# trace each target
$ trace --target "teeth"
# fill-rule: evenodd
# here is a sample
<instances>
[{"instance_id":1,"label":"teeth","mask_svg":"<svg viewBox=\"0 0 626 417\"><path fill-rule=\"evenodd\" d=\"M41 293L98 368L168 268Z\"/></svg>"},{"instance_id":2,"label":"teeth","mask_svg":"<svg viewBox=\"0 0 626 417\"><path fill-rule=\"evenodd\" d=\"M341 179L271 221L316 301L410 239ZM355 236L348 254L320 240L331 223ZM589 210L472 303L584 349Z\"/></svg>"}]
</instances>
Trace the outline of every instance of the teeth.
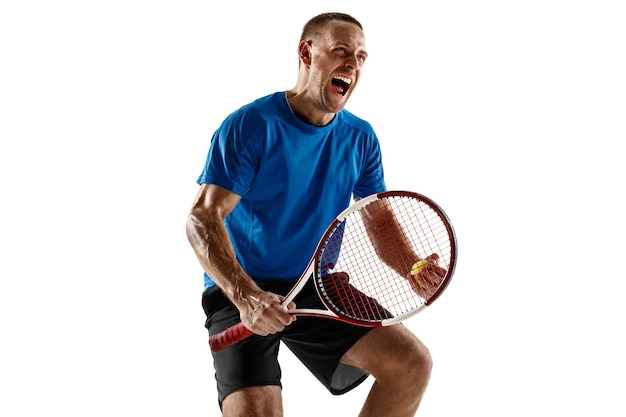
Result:
<instances>
[{"instance_id":1,"label":"teeth","mask_svg":"<svg viewBox=\"0 0 626 417\"><path fill-rule=\"evenodd\" d=\"M349 85L353 82L352 81L350 78L342 76L336 76L333 78L335 78Z\"/></svg>"}]
</instances>

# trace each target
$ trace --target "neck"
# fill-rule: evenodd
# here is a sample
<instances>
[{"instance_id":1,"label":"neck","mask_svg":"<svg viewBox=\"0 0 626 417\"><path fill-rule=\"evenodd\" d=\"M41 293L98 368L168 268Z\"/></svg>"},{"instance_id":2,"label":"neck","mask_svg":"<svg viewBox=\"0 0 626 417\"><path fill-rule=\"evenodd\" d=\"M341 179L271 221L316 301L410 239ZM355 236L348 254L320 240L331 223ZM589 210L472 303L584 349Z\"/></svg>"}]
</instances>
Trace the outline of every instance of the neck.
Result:
<instances>
[{"instance_id":1,"label":"neck","mask_svg":"<svg viewBox=\"0 0 626 417\"><path fill-rule=\"evenodd\" d=\"M329 113L319 108L317 104L308 99L304 91L299 91L295 88L286 92L286 96L288 104L294 114L303 121L311 125L319 127L325 126L332 122L335 116L335 113Z\"/></svg>"}]
</instances>

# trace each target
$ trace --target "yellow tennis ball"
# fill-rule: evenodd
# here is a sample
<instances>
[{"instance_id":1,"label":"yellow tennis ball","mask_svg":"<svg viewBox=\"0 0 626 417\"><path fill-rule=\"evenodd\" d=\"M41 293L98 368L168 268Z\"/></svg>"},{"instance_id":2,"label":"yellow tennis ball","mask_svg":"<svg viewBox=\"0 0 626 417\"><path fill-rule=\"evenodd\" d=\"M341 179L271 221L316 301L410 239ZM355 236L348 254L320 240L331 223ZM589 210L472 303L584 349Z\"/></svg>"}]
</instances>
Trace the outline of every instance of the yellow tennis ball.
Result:
<instances>
[{"instance_id":1,"label":"yellow tennis ball","mask_svg":"<svg viewBox=\"0 0 626 417\"><path fill-rule=\"evenodd\" d=\"M416 263L413 266L411 271L411 275L417 275L423 271L428 264L428 260L421 260Z\"/></svg>"}]
</instances>

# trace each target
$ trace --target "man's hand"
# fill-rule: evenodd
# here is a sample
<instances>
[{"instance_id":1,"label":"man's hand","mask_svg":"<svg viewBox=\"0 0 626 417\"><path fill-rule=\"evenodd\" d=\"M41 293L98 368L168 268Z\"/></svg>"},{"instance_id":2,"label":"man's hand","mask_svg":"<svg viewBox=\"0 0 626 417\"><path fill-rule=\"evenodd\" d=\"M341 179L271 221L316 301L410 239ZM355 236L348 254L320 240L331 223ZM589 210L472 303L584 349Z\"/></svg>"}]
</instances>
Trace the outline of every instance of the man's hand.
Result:
<instances>
[{"instance_id":1,"label":"man's hand","mask_svg":"<svg viewBox=\"0 0 626 417\"><path fill-rule=\"evenodd\" d=\"M238 306L242 323L250 330L256 334L264 336L282 331L285 327L295 321L295 316L290 314L289 311L295 309L295 305L292 301L286 306L281 304L283 297L273 293L264 291L259 291L246 297L246 302Z\"/></svg>"},{"instance_id":2,"label":"man's hand","mask_svg":"<svg viewBox=\"0 0 626 417\"><path fill-rule=\"evenodd\" d=\"M445 268L439 266L438 263L439 256L436 254L431 254L426 259L426 263L420 262L420 267L411 271L406 278L410 283L413 290L415 292L421 297L426 299L436 292L447 272Z\"/></svg>"}]
</instances>

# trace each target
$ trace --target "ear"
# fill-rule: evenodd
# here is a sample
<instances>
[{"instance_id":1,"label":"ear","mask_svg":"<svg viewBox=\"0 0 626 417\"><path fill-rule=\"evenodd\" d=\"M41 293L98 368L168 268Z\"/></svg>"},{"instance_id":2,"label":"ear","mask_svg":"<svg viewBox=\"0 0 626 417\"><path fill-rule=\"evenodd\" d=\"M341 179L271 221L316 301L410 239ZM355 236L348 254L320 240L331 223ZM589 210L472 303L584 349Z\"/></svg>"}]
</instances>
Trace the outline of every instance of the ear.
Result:
<instances>
[{"instance_id":1,"label":"ear","mask_svg":"<svg viewBox=\"0 0 626 417\"><path fill-rule=\"evenodd\" d=\"M309 65L311 62L311 45L310 41L304 41L304 40L300 42L299 47L299 57L302 62L306 65Z\"/></svg>"}]
</instances>

